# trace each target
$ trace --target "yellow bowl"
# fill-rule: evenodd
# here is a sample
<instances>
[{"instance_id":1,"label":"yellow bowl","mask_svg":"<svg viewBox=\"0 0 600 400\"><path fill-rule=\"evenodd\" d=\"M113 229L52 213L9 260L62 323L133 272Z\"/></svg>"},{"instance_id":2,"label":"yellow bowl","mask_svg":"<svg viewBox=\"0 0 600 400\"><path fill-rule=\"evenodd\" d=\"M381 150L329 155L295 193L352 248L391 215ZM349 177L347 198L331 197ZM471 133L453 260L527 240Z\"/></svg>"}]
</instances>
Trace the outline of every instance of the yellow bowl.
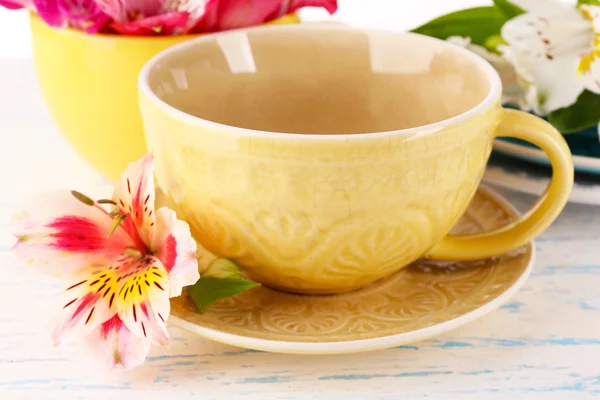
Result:
<instances>
[{"instance_id":1,"label":"yellow bowl","mask_svg":"<svg viewBox=\"0 0 600 400\"><path fill-rule=\"evenodd\" d=\"M43 97L56 124L73 148L93 167L108 179L116 180L129 162L134 161L146 153L143 126L138 106L137 77L143 65L154 55L170 46L197 36L149 37L131 37L111 35L91 35L72 29L57 29L49 26L35 14L31 12L30 17L35 69ZM271 23L294 23L299 22L295 15L289 15Z\"/></svg>"}]
</instances>

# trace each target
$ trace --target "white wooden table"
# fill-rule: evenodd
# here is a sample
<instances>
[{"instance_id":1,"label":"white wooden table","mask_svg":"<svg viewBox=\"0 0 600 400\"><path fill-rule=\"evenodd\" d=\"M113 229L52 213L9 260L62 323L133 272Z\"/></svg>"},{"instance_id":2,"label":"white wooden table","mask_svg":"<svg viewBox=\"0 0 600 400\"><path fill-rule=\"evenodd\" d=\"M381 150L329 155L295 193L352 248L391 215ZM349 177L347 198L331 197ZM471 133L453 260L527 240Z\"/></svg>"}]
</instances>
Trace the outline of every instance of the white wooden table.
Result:
<instances>
[{"instance_id":1,"label":"white wooden table","mask_svg":"<svg viewBox=\"0 0 600 400\"><path fill-rule=\"evenodd\" d=\"M169 328L172 339L169 349L154 347L145 365L131 371L104 372L78 358L77 349L68 347L51 348L46 325L51 302L60 289L60 285L15 265L9 250L13 242L6 229L11 213L24 199L41 191L65 187L86 191L110 193L110 187L71 150L56 130L38 93L30 59L0 61L0 306L0 400L43 399L123 399L138 395L142 398L197 399L404 399L420 398L443 399L585 399L600 396L600 207L569 205L552 227L537 240L537 265L527 284L509 303L491 314L452 333L410 346L354 355L324 356L292 356L249 351L208 341L173 327ZM504 192L523 211L533 201L532 197Z\"/></svg>"}]
</instances>

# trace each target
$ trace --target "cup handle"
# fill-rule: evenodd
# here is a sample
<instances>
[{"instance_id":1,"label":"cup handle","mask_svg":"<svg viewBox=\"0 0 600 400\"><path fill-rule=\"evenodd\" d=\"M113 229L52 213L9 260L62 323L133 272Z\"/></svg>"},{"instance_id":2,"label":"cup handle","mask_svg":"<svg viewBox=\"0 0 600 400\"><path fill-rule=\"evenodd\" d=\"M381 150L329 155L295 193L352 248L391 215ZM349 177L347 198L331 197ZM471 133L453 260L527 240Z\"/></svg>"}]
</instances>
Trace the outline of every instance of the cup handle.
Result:
<instances>
[{"instance_id":1,"label":"cup handle","mask_svg":"<svg viewBox=\"0 0 600 400\"><path fill-rule=\"evenodd\" d=\"M571 153L562 135L549 123L540 118L525 112L505 108L502 119L496 132L496 136L501 136L517 138L533 143L545 152L550 160L552 167L552 178L547 188L529 211L507 225L491 231L472 235L449 235L425 254L425 258L441 260L472 261L493 257L512 251L526 244L546 229L558 216L567 202L572 189L574 178L574 171Z\"/></svg>"}]
</instances>

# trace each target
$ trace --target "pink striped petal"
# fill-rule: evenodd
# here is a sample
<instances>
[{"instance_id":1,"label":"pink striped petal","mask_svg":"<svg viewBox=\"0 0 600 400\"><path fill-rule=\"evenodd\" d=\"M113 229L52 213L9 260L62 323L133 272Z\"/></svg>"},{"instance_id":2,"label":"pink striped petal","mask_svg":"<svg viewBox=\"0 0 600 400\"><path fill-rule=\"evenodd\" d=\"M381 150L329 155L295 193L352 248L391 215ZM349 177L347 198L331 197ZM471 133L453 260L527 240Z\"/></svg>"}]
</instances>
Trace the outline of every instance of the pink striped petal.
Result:
<instances>
[{"instance_id":1,"label":"pink striped petal","mask_svg":"<svg viewBox=\"0 0 600 400\"><path fill-rule=\"evenodd\" d=\"M259 25L263 23L271 21L293 12L300 8L307 7L318 7L323 8L332 14L337 10L337 0L272 0L250 1L228 0L210 0L206 5L205 12L197 25L193 28L192 32L213 32Z\"/></svg>"},{"instance_id":2,"label":"pink striped petal","mask_svg":"<svg viewBox=\"0 0 600 400\"><path fill-rule=\"evenodd\" d=\"M154 183L154 168L152 155L148 154L137 161L130 164L122 175L120 180L115 189L113 197L119 208L121 213L128 216L125 222L124 227L136 242L136 247L140 250L145 253L143 247L149 246L153 237L156 223L156 217L154 213L155 190Z\"/></svg>"},{"instance_id":3,"label":"pink striped petal","mask_svg":"<svg viewBox=\"0 0 600 400\"><path fill-rule=\"evenodd\" d=\"M122 367L125 369L130 369L143 364L150 349L151 343L149 339L137 336L127 329L119 317L116 315L95 329L86 337L86 341L92 353L105 363L111 367Z\"/></svg>"},{"instance_id":4,"label":"pink striped petal","mask_svg":"<svg viewBox=\"0 0 600 400\"><path fill-rule=\"evenodd\" d=\"M53 341L57 346L65 337L77 335L82 336L88 333L100 324L117 315L134 335L146 338L153 342L164 344L168 341L166 323L170 310L168 291L170 278L158 259L152 256L128 255L124 254L108 266L100 267L85 279L76 282L64 291L58 323L52 334Z\"/></svg>"},{"instance_id":5,"label":"pink striped petal","mask_svg":"<svg viewBox=\"0 0 600 400\"><path fill-rule=\"evenodd\" d=\"M87 278L73 284L62 293L62 308L59 313L58 322L52 333L52 338L54 345L59 345L66 337L84 336L98 326L114 316L116 312L116 296L119 285L118 280L118 271L111 269L95 272Z\"/></svg>"},{"instance_id":6,"label":"pink striped petal","mask_svg":"<svg viewBox=\"0 0 600 400\"><path fill-rule=\"evenodd\" d=\"M75 274L88 273L91 265L104 265L117 258L127 248L133 247L134 243L124 230L119 228L109 237L108 234L114 221L99 204L89 205L77 199L70 191L64 190L41 195L31 201L21 210L15 214L12 225L12 233L18 240L13 249L17 258L51 275L72 279Z\"/></svg>"},{"instance_id":7,"label":"pink striped petal","mask_svg":"<svg viewBox=\"0 0 600 400\"><path fill-rule=\"evenodd\" d=\"M169 275L158 259L152 256L146 256L142 258L130 259L120 272L123 277L116 301L117 312L125 325L134 335L150 339L154 343L164 345L168 340L166 324L170 311L169 292Z\"/></svg>"},{"instance_id":8,"label":"pink striped petal","mask_svg":"<svg viewBox=\"0 0 600 400\"><path fill-rule=\"evenodd\" d=\"M175 212L165 207L163 207L157 210L157 228L154 241L154 247L156 250L156 255L169 273L170 283L170 297L176 297L180 295L183 287L196 283L200 277L198 270L198 262L196 256L197 245L191 235L189 225L183 221L178 219Z\"/></svg>"}]
</instances>

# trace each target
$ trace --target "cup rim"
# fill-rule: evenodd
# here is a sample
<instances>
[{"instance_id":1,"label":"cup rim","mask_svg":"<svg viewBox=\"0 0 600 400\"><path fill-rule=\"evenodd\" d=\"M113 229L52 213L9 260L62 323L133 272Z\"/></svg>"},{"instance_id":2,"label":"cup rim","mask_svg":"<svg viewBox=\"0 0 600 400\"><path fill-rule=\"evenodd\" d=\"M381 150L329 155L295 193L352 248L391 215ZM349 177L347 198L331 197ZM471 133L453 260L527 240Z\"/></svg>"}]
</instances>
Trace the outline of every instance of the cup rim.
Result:
<instances>
[{"instance_id":1,"label":"cup rim","mask_svg":"<svg viewBox=\"0 0 600 400\"><path fill-rule=\"evenodd\" d=\"M215 128L236 136L246 136L296 139L305 140L327 140L372 139L394 135L405 135L409 136L436 132L448 126L458 124L484 111L501 98L502 86L501 79L498 73L492 65L484 59L467 49L444 40L412 32L399 32L349 26L344 24L324 23L315 22L311 23L305 23L282 25L264 25L207 34L194 38L172 46L158 53L145 63L138 76L138 90L148 99L158 107L164 110L172 117L189 125L208 128ZM224 34L265 31L312 29L318 28L322 29L358 31L368 33L386 33L400 35L417 36L439 43L463 54L472 61L486 74L490 86L490 90L484 99L475 106L465 112L443 120L420 126L395 130L376 132L344 134L310 134L274 132L238 127L212 121L186 113L172 106L158 97L150 87L148 80L149 75L153 68L168 56L194 46L198 43L210 41Z\"/></svg>"}]
</instances>

